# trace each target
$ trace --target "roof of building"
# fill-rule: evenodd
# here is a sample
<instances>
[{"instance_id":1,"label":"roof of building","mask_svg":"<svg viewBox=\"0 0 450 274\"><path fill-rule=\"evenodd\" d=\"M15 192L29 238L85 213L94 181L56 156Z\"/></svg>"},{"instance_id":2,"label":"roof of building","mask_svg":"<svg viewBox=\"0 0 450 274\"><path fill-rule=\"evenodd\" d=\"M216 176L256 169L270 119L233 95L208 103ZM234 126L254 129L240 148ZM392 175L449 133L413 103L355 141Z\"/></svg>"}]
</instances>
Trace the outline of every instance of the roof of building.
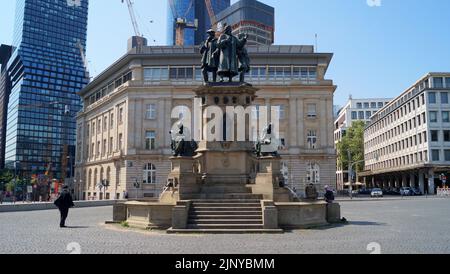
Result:
<instances>
[{"instance_id":1,"label":"roof of building","mask_svg":"<svg viewBox=\"0 0 450 274\"><path fill-rule=\"evenodd\" d=\"M133 59L146 58L161 58L161 57L174 59L175 58L187 58L200 65L200 52L198 46L147 46L140 49L134 48L121 57L97 76L83 89L78 93L82 96L92 88L106 80L110 76L111 72L114 72L122 67ZM314 47L309 45L265 45L263 46L248 46L247 48L248 52L251 57L288 57L292 58L296 56L300 57L322 59L328 64L332 61L333 53L314 53Z\"/></svg>"}]
</instances>

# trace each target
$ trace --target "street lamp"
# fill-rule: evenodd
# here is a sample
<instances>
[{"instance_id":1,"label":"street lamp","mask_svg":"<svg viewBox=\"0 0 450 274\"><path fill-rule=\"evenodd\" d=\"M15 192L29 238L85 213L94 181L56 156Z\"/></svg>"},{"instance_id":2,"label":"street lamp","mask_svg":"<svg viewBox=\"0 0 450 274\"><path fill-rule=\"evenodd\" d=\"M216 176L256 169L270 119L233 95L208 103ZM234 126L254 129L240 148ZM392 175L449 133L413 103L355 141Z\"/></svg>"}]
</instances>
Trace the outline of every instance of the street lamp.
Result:
<instances>
[{"instance_id":1,"label":"street lamp","mask_svg":"<svg viewBox=\"0 0 450 274\"><path fill-rule=\"evenodd\" d=\"M135 178L134 189L135 187L136 193L136 201L138 198L138 191L140 187L140 183L139 183L137 178Z\"/></svg>"}]
</instances>

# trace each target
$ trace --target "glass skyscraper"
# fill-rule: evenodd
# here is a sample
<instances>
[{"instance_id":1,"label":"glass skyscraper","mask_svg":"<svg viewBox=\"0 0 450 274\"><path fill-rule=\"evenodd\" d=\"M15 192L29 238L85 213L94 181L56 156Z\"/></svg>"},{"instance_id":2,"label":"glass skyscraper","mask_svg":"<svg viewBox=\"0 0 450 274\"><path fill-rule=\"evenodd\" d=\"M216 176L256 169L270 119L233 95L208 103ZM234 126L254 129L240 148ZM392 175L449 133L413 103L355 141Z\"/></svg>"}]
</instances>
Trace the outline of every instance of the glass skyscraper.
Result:
<instances>
[{"instance_id":1,"label":"glass skyscraper","mask_svg":"<svg viewBox=\"0 0 450 274\"><path fill-rule=\"evenodd\" d=\"M211 22L206 5L205 0L168 0L168 29L167 33L168 41L168 45L175 45L176 39L175 40L176 30L176 17L185 18L188 22L192 22L196 19L198 19L198 30L190 29L185 29L184 40L184 45L189 46L201 44L206 38L206 31L211 28ZM216 15L230 6L230 0L211 0L211 5Z\"/></svg>"},{"instance_id":2,"label":"glass skyscraper","mask_svg":"<svg viewBox=\"0 0 450 274\"><path fill-rule=\"evenodd\" d=\"M87 84L89 80L85 70L81 52L86 46L88 11L88 0L17 0L16 11L16 18L13 42L14 51L8 63L8 70L11 81L11 90L8 107L6 141L5 160L6 167L11 168L16 166L21 176L28 177L48 172L52 178L59 179L67 177L73 163L76 132L76 122L75 115L82 109L82 103L77 93Z\"/></svg>"}]
</instances>

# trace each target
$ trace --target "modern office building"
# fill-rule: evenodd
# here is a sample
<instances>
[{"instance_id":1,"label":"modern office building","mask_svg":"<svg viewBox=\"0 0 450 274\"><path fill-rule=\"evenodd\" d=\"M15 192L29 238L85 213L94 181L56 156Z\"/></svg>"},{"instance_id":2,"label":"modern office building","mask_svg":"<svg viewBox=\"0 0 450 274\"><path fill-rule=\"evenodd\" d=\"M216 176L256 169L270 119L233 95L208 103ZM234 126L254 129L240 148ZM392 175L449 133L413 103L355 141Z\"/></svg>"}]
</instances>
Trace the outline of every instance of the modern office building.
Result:
<instances>
[{"instance_id":1,"label":"modern office building","mask_svg":"<svg viewBox=\"0 0 450 274\"><path fill-rule=\"evenodd\" d=\"M357 99L350 98L346 105L338 112L338 116L335 121L335 128L334 137L336 146L340 142L345 135L347 130L352 126L353 122L358 121L363 121L368 124L371 120L371 117L382 108L389 103L391 99L385 98ZM337 184L336 186L338 190L342 190L345 188L345 184L349 182L348 170L341 165L338 164L337 168L336 179Z\"/></svg>"},{"instance_id":2,"label":"modern office building","mask_svg":"<svg viewBox=\"0 0 450 274\"><path fill-rule=\"evenodd\" d=\"M167 45L176 45L176 19L181 18L186 19L187 22L194 22L197 18L198 22L198 30L186 28L184 34L184 46L200 45L206 38L206 31L211 28L211 22L206 3L210 2L212 10L217 14L230 6L230 0L168 0L168 4Z\"/></svg>"},{"instance_id":3,"label":"modern office building","mask_svg":"<svg viewBox=\"0 0 450 274\"><path fill-rule=\"evenodd\" d=\"M9 96L11 89L11 84L9 76L7 72L7 64L12 53L12 47L8 45L3 45L3 43L0 47L0 67L1 65L0 74L0 169L3 169L5 166L5 147L6 125L7 109L9 100Z\"/></svg>"},{"instance_id":4,"label":"modern office building","mask_svg":"<svg viewBox=\"0 0 450 274\"><path fill-rule=\"evenodd\" d=\"M18 0L16 7L16 17L13 43L14 51L8 63L8 71L12 85L8 108L5 159L7 167L12 168L18 165L20 174L28 178L35 174L41 174L49 170L52 178L62 179L68 175L74 154L76 123L75 115L83 107L80 98L77 94L88 82L86 75L79 44L85 48L86 40L88 13L88 0L69 0L65 1L45 0Z\"/></svg>"},{"instance_id":5,"label":"modern office building","mask_svg":"<svg viewBox=\"0 0 450 274\"><path fill-rule=\"evenodd\" d=\"M117 61L102 73L80 92L84 102L84 108L78 116L76 171L75 177L79 197L86 199L108 199L121 198L124 191L128 192L130 198L158 197L166 184L171 167L171 137L169 133L176 120L170 118L173 108L179 107L192 109L195 94L193 90L203 85L199 59L200 54L198 47L144 47L141 53L135 48ZM333 135L334 128L333 97L336 87L331 80L326 80L325 75L333 55L329 53L315 53L312 46L257 46L248 48L253 66L246 80L259 89L255 103L255 108L258 114L259 106L279 107L280 125L280 149L284 176L289 186L296 188L299 194L303 195L307 183L317 184L317 189L323 192L324 186L335 180L336 168L336 158ZM110 187L102 191L97 186L102 180L108 180ZM225 97L217 100L223 102L232 102Z\"/></svg>"},{"instance_id":6,"label":"modern office building","mask_svg":"<svg viewBox=\"0 0 450 274\"><path fill-rule=\"evenodd\" d=\"M274 8L270 6L255 0L240 0L217 15L217 20L222 24L232 25L233 30L233 34L237 35L241 33L245 33L248 34L248 45L270 45L274 43L275 21L275 12Z\"/></svg>"},{"instance_id":7,"label":"modern office building","mask_svg":"<svg viewBox=\"0 0 450 274\"><path fill-rule=\"evenodd\" d=\"M419 189L423 193L436 194L436 187L442 187L443 183L439 178L441 174L447 174L450 170L450 73L429 73L418 81L374 115L365 131L365 157L366 171L360 175L369 186L375 186L387 189L405 187L413 187Z\"/></svg>"}]
</instances>

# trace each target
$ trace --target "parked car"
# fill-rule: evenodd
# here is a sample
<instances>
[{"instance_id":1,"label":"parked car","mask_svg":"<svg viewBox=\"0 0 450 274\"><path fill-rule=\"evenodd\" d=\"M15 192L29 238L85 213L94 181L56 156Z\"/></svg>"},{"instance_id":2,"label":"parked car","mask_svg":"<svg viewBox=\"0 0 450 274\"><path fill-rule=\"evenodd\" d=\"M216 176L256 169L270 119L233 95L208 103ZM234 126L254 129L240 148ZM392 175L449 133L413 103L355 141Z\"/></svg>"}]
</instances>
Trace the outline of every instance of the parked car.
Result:
<instances>
[{"instance_id":1,"label":"parked car","mask_svg":"<svg viewBox=\"0 0 450 274\"><path fill-rule=\"evenodd\" d=\"M372 190L370 195L371 195L372 198L377 197L383 197L383 191L381 189L377 188L376 188Z\"/></svg>"},{"instance_id":2,"label":"parked car","mask_svg":"<svg viewBox=\"0 0 450 274\"><path fill-rule=\"evenodd\" d=\"M372 191L372 189L361 189L359 192L360 195L371 195Z\"/></svg>"},{"instance_id":3,"label":"parked car","mask_svg":"<svg viewBox=\"0 0 450 274\"><path fill-rule=\"evenodd\" d=\"M409 187L402 187L400 190L400 194L403 196L412 196L414 195L412 189Z\"/></svg>"},{"instance_id":4,"label":"parked car","mask_svg":"<svg viewBox=\"0 0 450 274\"><path fill-rule=\"evenodd\" d=\"M421 196L423 195L421 191L419 190L421 189L413 188L411 190L414 196Z\"/></svg>"}]
</instances>

